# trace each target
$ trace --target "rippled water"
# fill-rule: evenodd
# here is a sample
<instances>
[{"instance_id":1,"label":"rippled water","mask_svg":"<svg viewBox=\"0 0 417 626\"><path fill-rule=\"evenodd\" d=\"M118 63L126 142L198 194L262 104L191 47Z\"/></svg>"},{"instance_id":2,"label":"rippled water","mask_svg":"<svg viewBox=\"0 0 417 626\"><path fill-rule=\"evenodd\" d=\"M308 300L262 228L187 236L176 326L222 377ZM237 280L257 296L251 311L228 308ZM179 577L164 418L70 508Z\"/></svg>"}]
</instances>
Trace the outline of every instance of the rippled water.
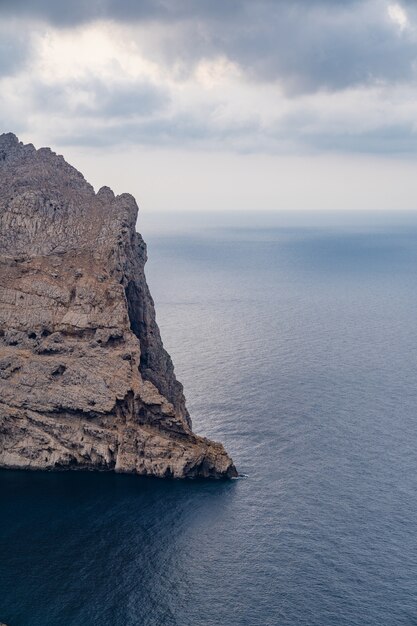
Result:
<instances>
[{"instance_id":1,"label":"rippled water","mask_svg":"<svg viewBox=\"0 0 417 626\"><path fill-rule=\"evenodd\" d=\"M417 218L403 215L353 218L324 216L221 216L199 221L180 215L158 221L143 216L143 230L149 246L148 276L166 346L174 358L178 377L183 381L196 432L222 440L247 478L221 483L157 481L112 475L0 472L0 618L10 626L189 626L348 626L417 624L416 446L417 442Z\"/></svg>"}]
</instances>

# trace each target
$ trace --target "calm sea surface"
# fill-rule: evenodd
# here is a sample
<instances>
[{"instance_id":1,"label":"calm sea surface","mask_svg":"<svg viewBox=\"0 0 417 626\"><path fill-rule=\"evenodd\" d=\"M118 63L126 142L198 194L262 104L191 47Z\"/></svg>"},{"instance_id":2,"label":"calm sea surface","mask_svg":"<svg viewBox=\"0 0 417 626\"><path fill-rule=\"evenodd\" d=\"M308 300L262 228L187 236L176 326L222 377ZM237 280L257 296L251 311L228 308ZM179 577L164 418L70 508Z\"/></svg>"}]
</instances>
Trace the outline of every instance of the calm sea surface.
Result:
<instances>
[{"instance_id":1,"label":"calm sea surface","mask_svg":"<svg viewBox=\"0 0 417 626\"><path fill-rule=\"evenodd\" d=\"M388 626L417 624L417 217L409 216L244 215L194 218L181 215L159 218L144 215L140 226L149 246L148 276L165 345L173 357L178 377L184 384L195 431L224 442L245 478L227 482L168 482L105 474L60 474L0 471L0 620L12 626Z\"/></svg>"}]
</instances>

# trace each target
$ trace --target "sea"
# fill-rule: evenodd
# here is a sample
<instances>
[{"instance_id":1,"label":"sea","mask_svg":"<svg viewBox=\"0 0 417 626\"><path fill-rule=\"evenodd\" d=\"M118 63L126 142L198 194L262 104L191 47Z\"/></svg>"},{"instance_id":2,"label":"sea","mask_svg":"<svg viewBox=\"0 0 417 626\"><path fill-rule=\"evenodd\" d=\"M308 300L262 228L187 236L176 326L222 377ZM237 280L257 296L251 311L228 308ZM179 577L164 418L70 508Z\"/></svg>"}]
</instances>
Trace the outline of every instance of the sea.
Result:
<instances>
[{"instance_id":1,"label":"sea","mask_svg":"<svg viewBox=\"0 0 417 626\"><path fill-rule=\"evenodd\" d=\"M150 479L104 473L0 472L0 622L13 626L405 626L417 625L417 214L408 213L225 212L148 214L142 210L138 224L148 244L147 278L153 295L162 336L184 388L196 433L224 442L241 475L232 481L190 481Z\"/></svg>"}]
</instances>

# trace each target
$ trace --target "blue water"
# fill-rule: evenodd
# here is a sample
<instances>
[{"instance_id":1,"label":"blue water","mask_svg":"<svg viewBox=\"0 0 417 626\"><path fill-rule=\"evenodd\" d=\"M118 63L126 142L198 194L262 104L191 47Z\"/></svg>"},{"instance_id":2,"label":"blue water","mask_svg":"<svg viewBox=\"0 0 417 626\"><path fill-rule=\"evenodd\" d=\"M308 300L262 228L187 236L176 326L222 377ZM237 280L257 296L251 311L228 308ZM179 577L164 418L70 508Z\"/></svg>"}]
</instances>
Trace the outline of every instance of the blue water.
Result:
<instances>
[{"instance_id":1,"label":"blue water","mask_svg":"<svg viewBox=\"0 0 417 626\"><path fill-rule=\"evenodd\" d=\"M196 432L224 442L245 478L229 482L167 482L112 475L0 472L0 618L10 626L318 626L417 625L417 216L402 216L264 215L198 217L180 215L159 219L144 215L142 223L149 250L147 272L165 344L173 357L178 377L183 381Z\"/></svg>"}]
</instances>

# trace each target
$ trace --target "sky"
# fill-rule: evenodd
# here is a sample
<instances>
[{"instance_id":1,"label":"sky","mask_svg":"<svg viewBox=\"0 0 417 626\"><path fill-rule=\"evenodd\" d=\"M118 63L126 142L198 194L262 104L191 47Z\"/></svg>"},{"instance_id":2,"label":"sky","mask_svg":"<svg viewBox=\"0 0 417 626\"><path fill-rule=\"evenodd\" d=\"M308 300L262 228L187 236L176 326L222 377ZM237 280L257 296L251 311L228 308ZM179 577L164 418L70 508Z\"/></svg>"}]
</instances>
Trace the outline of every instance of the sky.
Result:
<instances>
[{"instance_id":1,"label":"sky","mask_svg":"<svg viewBox=\"0 0 417 626\"><path fill-rule=\"evenodd\" d=\"M417 2L382 0L99 0L60 2L53 0L0 0L0 132L12 132L38 147L48 145L77 167L97 189L106 183L117 193L132 192L143 211L354 210L416 210L417 202Z\"/></svg>"}]
</instances>

